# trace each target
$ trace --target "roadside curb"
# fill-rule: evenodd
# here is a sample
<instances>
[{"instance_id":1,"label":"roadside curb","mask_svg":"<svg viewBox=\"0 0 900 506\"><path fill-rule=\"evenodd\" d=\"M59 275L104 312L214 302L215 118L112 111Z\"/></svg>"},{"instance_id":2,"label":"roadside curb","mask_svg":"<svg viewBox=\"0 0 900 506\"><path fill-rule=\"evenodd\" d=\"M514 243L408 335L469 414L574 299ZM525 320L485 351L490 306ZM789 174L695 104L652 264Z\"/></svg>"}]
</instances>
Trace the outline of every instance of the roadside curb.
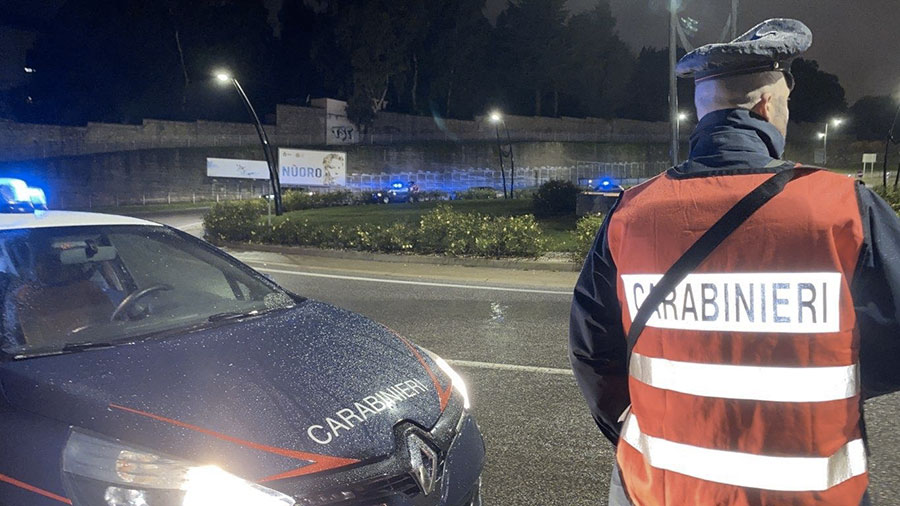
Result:
<instances>
[{"instance_id":1,"label":"roadside curb","mask_svg":"<svg viewBox=\"0 0 900 506\"><path fill-rule=\"evenodd\" d=\"M566 261L511 259L495 259L441 256L432 256L409 254L394 254L374 253L345 250L338 250L293 246L274 245L255 243L243 243L223 241L213 241L217 246L242 251L259 251L291 255L334 258L392 263L398 263L496 268L522 270L536 270L560 272L574 272L580 270L580 265L571 261Z\"/></svg>"}]
</instances>

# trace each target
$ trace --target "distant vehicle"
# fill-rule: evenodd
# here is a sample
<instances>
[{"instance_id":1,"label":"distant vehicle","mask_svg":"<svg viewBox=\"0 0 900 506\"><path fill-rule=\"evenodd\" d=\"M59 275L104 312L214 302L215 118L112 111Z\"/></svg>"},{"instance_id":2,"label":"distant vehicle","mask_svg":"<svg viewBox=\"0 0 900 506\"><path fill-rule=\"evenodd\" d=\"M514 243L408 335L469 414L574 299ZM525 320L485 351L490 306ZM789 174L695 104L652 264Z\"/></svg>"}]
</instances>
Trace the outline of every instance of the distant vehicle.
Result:
<instances>
[{"instance_id":1,"label":"distant vehicle","mask_svg":"<svg viewBox=\"0 0 900 506\"><path fill-rule=\"evenodd\" d=\"M389 188L372 193L372 201L376 203L395 203L418 202L419 188L415 182L404 183L400 182L394 182Z\"/></svg>"},{"instance_id":2,"label":"distant vehicle","mask_svg":"<svg viewBox=\"0 0 900 506\"><path fill-rule=\"evenodd\" d=\"M594 188L594 191L599 192L620 193L624 191L623 187L615 182L612 178L601 178Z\"/></svg>"},{"instance_id":3,"label":"distant vehicle","mask_svg":"<svg viewBox=\"0 0 900 506\"><path fill-rule=\"evenodd\" d=\"M337 506L377 505L480 506L480 479L484 458L483 438L470 412L465 383L444 360L364 316L288 292L241 262L203 241L166 226L130 217L50 210L0 213L0 504L11 506L164 506L199 505L234 506Z\"/></svg>"}]
</instances>

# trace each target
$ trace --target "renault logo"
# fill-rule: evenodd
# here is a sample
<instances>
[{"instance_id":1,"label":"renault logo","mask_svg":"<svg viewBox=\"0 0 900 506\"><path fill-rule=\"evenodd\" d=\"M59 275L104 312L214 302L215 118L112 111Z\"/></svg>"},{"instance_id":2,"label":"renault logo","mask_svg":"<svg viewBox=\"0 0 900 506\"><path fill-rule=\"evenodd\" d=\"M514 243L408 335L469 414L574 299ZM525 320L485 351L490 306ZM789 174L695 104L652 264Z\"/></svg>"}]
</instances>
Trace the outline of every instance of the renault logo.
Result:
<instances>
[{"instance_id":1,"label":"renault logo","mask_svg":"<svg viewBox=\"0 0 900 506\"><path fill-rule=\"evenodd\" d=\"M421 436L415 433L412 433L408 436L407 443L409 450L412 475L426 496L434 491L439 465L436 452L429 446Z\"/></svg>"}]
</instances>

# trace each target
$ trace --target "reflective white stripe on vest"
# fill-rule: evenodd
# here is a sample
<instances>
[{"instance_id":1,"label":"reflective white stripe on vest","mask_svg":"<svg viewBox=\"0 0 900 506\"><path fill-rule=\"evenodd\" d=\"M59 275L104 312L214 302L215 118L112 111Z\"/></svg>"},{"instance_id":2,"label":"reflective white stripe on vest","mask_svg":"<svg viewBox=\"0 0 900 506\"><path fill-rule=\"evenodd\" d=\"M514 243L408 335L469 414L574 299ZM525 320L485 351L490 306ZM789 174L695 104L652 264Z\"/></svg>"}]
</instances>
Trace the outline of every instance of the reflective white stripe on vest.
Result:
<instances>
[{"instance_id":1,"label":"reflective white stripe on vest","mask_svg":"<svg viewBox=\"0 0 900 506\"><path fill-rule=\"evenodd\" d=\"M636 417L632 414L626 419L621 436L627 443L641 453L652 467L666 470L705 480L729 485L779 491L803 492L808 491L823 491L866 472L866 458L864 445L861 439L850 441L829 457L778 457L703 448L669 441L641 433Z\"/></svg>"},{"instance_id":2,"label":"reflective white stripe on vest","mask_svg":"<svg viewBox=\"0 0 900 506\"><path fill-rule=\"evenodd\" d=\"M784 402L822 402L846 399L859 394L858 369L857 365L824 367L771 367L726 365L683 362L644 356L633 352L629 368L630 375L639 381L653 387L698 396L732 399Z\"/></svg>"}]
</instances>

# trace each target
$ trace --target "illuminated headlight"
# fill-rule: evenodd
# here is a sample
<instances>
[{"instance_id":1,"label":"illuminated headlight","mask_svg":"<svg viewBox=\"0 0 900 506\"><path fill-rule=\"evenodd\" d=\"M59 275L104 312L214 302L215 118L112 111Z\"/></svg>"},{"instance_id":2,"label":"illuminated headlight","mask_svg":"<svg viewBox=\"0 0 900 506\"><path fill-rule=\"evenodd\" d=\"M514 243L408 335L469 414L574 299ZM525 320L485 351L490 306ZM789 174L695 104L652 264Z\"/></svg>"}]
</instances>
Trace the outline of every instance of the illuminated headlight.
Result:
<instances>
[{"instance_id":1,"label":"illuminated headlight","mask_svg":"<svg viewBox=\"0 0 900 506\"><path fill-rule=\"evenodd\" d=\"M470 402L467 387L464 381L461 377L443 358L432 352L428 351L429 355L438 366L452 381L453 389L459 392L463 400L465 410L470 409Z\"/></svg>"},{"instance_id":2,"label":"illuminated headlight","mask_svg":"<svg viewBox=\"0 0 900 506\"><path fill-rule=\"evenodd\" d=\"M73 506L293 506L295 502L291 497L232 475L215 466L200 466L180 460L165 457L110 440L76 430L72 431L63 454L63 474L69 496L73 501Z\"/></svg>"}]
</instances>

